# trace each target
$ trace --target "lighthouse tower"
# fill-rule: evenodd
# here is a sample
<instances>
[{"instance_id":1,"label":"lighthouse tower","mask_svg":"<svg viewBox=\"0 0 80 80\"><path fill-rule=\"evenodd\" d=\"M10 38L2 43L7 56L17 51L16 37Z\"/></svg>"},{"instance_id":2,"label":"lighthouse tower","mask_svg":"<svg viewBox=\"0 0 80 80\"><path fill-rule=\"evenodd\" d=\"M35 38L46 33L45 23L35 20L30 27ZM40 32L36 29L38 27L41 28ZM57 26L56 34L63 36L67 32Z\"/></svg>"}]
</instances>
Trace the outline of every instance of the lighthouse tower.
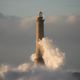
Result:
<instances>
[{"instance_id":1,"label":"lighthouse tower","mask_svg":"<svg viewBox=\"0 0 80 80\"><path fill-rule=\"evenodd\" d=\"M36 53L35 51L36 54L35 63L44 64L44 61L42 57L43 53L42 49L41 51L41 46L39 44L39 40L43 40L42 39L44 36L44 23L43 14L40 10L39 15L36 20Z\"/></svg>"}]
</instances>

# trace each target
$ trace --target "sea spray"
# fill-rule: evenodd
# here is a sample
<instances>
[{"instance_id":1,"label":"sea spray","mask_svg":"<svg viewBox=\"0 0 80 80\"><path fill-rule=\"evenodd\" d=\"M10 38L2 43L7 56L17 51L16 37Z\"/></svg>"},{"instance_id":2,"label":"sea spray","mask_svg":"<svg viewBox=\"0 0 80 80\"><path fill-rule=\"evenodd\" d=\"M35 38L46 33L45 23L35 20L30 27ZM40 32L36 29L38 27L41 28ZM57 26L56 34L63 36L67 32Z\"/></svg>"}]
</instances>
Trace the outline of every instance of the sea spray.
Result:
<instances>
[{"instance_id":1,"label":"sea spray","mask_svg":"<svg viewBox=\"0 0 80 80\"><path fill-rule=\"evenodd\" d=\"M56 48L55 45L51 45L53 44L53 41L47 38L43 38L43 39L39 41L39 45L40 45L43 51L42 55L43 53L42 57L45 63L45 66L50 69L56 70L60 68L60 66L64 64L64 53L59 50L59 48ZM36 57L36 53L34 53L35 54L32 54L31 58L32 60L33 62Z\"/></svg>"},{"instance_id":2,"label":"sea spray","mask_svg":"<svg viewBox=\"0 0 80 80\"><path fill-rule=\"evenodd\" d=\"M67 74L65 72L65 74L62 72L57 70L61 67L61 65L65 64L64 63L64 53L60 51L60 50L53 45L52 46L53 42L53 41L47 38L43 38L43 39L39 41L39 44L43 50L43 56L42 56L44 60L45 64L44 66L43 66L39 64L35 65L34 64L29 62L30 63L25 63L21 64L16 67L14 67L10 65L1 65L0 68L0 80L54 80L52 79L57 80L61 80L59 79L64 80L65 80L67 79L63 76ZM34 62L34 58L37 56L34 54L33 53L31 57L33 60ZM71 76L73 75L68 75L66 76L71 78L70 79L72 78L72 80L75 79Z\"/></svg>"}]
</instances>

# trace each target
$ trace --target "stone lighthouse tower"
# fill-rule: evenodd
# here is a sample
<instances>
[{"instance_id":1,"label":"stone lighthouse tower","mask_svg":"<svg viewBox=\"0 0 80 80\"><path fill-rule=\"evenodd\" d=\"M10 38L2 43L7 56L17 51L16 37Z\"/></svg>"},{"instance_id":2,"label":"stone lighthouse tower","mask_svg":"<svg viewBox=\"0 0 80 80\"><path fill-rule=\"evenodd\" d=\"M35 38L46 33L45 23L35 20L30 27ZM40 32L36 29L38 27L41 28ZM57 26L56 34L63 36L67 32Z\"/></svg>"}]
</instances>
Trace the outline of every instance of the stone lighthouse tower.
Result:
<instances>
[{"instance_id":1,"label":"stone lighthouse tower","mask_svg":"<svg viewBox=\"0 0 80 80\"><path fill-rule=\"evenodd\" d=\"M40 45L39 44L39 40L43 40L42 39L44 36L44 24L43 13L41 12L39 12L39 15L36 20L36 50L35 55L36 53L35 63L44 64L44 61L42 57L43 53L43 52Z\"/></svg>"}]
</instances>

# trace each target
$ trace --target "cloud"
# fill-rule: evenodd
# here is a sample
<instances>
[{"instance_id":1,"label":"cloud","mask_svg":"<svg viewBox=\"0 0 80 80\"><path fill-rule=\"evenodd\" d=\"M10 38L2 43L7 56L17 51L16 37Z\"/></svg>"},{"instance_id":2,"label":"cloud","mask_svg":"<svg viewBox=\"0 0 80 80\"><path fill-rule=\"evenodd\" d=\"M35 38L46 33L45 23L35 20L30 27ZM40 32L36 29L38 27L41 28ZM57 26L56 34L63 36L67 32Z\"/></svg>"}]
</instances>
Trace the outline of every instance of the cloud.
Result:
<instances>
[{"instance_id":1,"label":"cloud","mask_svg":"<svg viewBox=\"0 0 80 80\"><path fill-rule=\"evenodd\" d=\"M76 24L79 20L80 22L80 16L78 15L72 15L70 16L48 16L46 19L46 23L48 24L59 25L63 25L61 24L65 25L69 25L67 24L71 25Z\"/></svg>"},{"instance_id":2,"label":"cloud","mask_svg":"<svg viewBox=\"0 0 80 80\"><path fill-rule=\"evenodd\" d=\"M25 18L21 18L20 23L21 28L24 29L29 28L27 27L33 26L33 24L35 21L35 17L23 17Z\"/></svg>"},{"instance_id":3,"label":"cloud","mask_svg":"<svg viewBox=\"0 0 80 80\"><path fill-rule=\"evenodd\" d=\"M3 13L0 13L0 19L2 19L6 18L6 15L5 17Z\"/></svg>"},{"instance_id":4,"label":"cloud","mask_svg":"<svg viewBox=\"0 0 80 80\"><path fill-rule=\"evenodd\" d=\"M6 63L17 64L21 63L25 61L28 62L29 60L30 62L29 57L33 52L34 54L35 48L35 35L36 23L35 25L36 19L33 17L28 17L20 18L14 17L16 18L9 16L5 16L4 14L0 14L5 17L0 18L0 63ZM80 53L80 15L74 15L72 16L50 16L47 18L46 16L45 25L45 35L46 35L50 38L54 40L55 45L59 46L60 49L65 52L67 57L66 59L66 63L65 68L71 68L80 69L80 65L79 61L80 61L79 55L80 57L79 51ZM72 25L73 23L75 25ZM72 24L70 24L71 22ZM67 21L69 22L66 22Z\"/></svg>"},{"instance_id":5,"label":"cloud","mask_svg":"<svg viewBox=\"0 0 80 80\"><path fill-rule=\"evenodd\" d=\"M60 19L56 16L50 16L46 18L46 23L50 23L48 24L52 23L55 23Z\"/></svg>"},{"instance_id":6,"label":"cloud","mask_svg":"<svg viewBox=\"0 0 80 80\"><path fill-rule=\"evenodd\" d=\"M72 15L73 16L68 16L67 21L67 22L71 24L75 24L77 19L77 17Z\"/></svg>"},{"instance_id":7,"label":"cloud","mask_svg":"<svg viewBox=\"0 0 80 80\"><path fill-rule=\"evenodd\" d=\"M75 77L75 75L72 75L75 73L64 71L60 71L62 70L56 71L50 70L45 67L46 66L43 67L39 65L35 65L37 66L30 64L29 65L30 65L29 68L28 65L29 64L25 63L23 64L22 64L18 66L23 66L25 64L25 67L27 67L28 67L24 72L23 70L22 72L22 69L18 69L17 67L13 67L8 70L5 71L4 69L3 72L0 72L1 74L0 75L0 79L3 80L51 80L55 79L56 80L61 80L59 79L64 80L68 80L66 79L71 80L75 80L79 78L80 77ZM5 65L3 66L2 67L8 66L7 67L10 65Z\"/></svg>"}]
</instances>

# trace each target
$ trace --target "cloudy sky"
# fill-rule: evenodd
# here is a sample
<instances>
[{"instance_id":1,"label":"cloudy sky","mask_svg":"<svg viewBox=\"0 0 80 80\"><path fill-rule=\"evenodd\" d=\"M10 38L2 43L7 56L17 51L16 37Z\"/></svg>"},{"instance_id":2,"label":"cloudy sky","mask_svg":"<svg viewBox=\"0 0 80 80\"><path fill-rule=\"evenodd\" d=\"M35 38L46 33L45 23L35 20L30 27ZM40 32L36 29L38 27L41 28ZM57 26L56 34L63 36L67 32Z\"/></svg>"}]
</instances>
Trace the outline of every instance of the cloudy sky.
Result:
<instances>
[{"instance_id":1,"label":"cloudy sky","mask_svg":"<svg viewBox=\"0 0 80 80\"><path fill-rule=\"evenodd\" d=\"M24 16L34 16L37 12L41 10L45 12L46 15L67 15L78 14L76 15L80 14L80 0L0 0L0 11L8 15Z\"/></svg>"},{"instance_id":2,"label":"cloudy sky","mask_svg":"<svg viewBox=\"0 0 80 80\"><path fill-rule=\"evenodd\" d=\"M54 41L54 44L58 47L64 52L65 52L65 68L74 69L78 69L80 70L80 34L80 0L0 0L0 64L6 63L7 64L19 64L27 61L28 63L29 59L29 57L33 52L34 54L35 48L35 30L36 16L41 9L44 13L45 17L45 35L47 36Z\"/></svg>"}]
</instances>

